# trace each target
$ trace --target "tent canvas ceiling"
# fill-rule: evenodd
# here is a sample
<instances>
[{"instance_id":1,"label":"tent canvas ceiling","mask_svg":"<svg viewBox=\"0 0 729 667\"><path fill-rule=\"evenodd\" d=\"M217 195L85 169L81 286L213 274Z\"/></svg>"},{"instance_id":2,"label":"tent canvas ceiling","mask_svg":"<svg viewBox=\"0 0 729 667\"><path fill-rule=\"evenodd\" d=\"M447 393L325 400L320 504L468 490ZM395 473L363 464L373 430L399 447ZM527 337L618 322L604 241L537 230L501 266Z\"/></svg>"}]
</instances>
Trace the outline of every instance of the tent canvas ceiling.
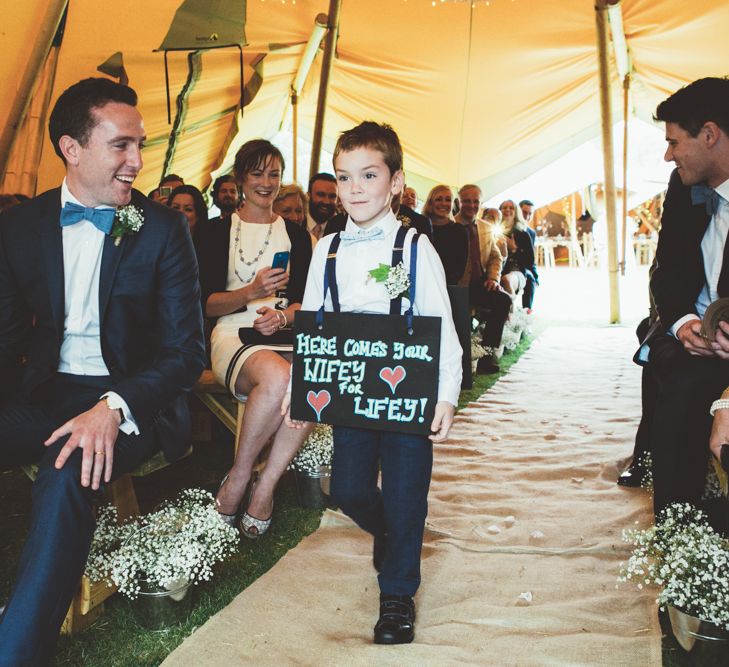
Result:
<instances>
[{"instance_id":1,"label":"tent canvas ceiling","mask_svg":"<svg viewBox=\"0 0 729 667\"><path fill-rule=\"evenodd\" d=\"M408 178L421 184L479 182L488 195L504 189L588 139L599 135L599 104L594 5L591 0L499 0L463 2L420 0L343 0L339 38L327 106L324 147L331 149L339 132L366 118L391 123L402 137ZM239 119L234 111L239 95L238 55L233 49L204 53L201 73L194 87L174 155L169 157L163 55L152 51L160 45L181 2L177 0L110 2L70 0L66 28L48 98L52 104L61 91L82 77L98 75L97 67L119 50L132 86L138 91L149 140L144 169L136 186L150 190L161 176L167 154L169 171L180 173L189 182L206 187L212 172L230 167L232 152L245 138L275 135L284 117L290 87L317 14L329 10L325 0L248 0L246 21L245 78L253 98ZM634 66L632 108L637 117L648 120L658 102L680 86L702 76L724 75L729 55L729 13L720 0L622 0L623 23ZM26 63L51 0L27 0L6 9L0 36L4 56L0 65L0 127L4 127ZM299 132L302 137L312 137L321 59L318 55L299 99ZM63 168L45 137L37 170L38 191L58 184ZM28 139L21 131L3 189L17 192L22 170L36 169L19 158ZM187 77L187 54L170 54L170 76L173 100ZM621 82L613 75L613 95L616 117L620 114Z\"/></svg>"}]
</instances>

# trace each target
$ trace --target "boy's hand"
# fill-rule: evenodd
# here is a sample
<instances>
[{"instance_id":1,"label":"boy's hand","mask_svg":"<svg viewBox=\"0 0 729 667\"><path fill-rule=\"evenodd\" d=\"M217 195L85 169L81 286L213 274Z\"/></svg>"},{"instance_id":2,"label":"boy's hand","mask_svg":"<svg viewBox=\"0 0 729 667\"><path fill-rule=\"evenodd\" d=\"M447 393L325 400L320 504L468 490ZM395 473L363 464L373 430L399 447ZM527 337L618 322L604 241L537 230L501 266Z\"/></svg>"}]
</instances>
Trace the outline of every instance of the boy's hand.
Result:
<instances>
[{"instance_id":1,"label":"boy's hand","mask_svg":"<svg viewBox=\"0 0 729 667\"><path fill-rule=\"evenodd\" d=\"M455 408L452 404L446 401L440 401L436 404L434 417L431 428L432 435L428 437L434 442L440 442L446 439L453 423Z\"/></svg>"},{"instance_id":2,"label":"boy's hand","mask_svg":"<svg viewBox=\"0 0 729 667\"><path fill-rule=\"evenodd\" d=\"M292 420L290 414L290 410L291 396L290 392L286 392L283 397L281 407L281 414L284 418L285 425L290 428L301 429L308 423L304 421Z\"/></svg>"}]
</instances>

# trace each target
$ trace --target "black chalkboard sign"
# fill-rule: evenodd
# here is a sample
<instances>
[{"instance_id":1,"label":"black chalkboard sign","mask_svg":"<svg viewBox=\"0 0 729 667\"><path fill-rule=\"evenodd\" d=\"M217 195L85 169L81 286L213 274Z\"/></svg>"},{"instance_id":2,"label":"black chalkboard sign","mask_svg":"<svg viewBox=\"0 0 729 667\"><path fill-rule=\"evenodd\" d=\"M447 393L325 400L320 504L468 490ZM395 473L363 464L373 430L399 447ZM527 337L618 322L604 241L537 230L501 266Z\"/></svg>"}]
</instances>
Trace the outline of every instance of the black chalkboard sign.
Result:
<instances>
[{"instance_id":1,"label":"black chalkboard sign","mask_svg":"<svg viewBox=\"0 0 729 667\"><path fill-rule=\"evenodd\" d=\"M315 322L316 312L298 311L294 325L294 358L293 362L291 415L293 419L338 425L421 434L429 434L437 400L441 321L439 317L413 317L413 334L407 332L407 317L400 315L387 315L326 312L321 330Z\"/></svg>"}]
</instances>

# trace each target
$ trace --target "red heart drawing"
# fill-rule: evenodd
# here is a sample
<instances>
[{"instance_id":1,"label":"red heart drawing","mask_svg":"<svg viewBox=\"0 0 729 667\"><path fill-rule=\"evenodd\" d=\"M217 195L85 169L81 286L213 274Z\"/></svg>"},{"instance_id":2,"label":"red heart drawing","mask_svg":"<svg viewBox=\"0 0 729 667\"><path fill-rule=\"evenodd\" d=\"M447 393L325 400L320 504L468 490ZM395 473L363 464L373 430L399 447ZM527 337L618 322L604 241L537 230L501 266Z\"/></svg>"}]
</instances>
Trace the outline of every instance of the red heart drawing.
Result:
<instances>
[{"instance_id":1,"label":"red heart drawing","mask_svg":"<svg viewBox=\"0 0 729 667\"><path fill-rule=\"evenodd\" d=\"M316 393L310 389L307 394L307 401L317 415L317 421L321 421L321 413L326 406L331 402L331 395L329 391L324 389Z\"/></svg>"},{"instance_id":2,"label":"red heart drawing","mask_svg":"<svg viewBox=\"0 0 729 667\"><path fill-rule=\"evenodd\" d=\"M382 368L378 376L389 385L394 395L397 386L406 378L406 370L401 366L399 365L394 368L386 367Z\"/></svg>"}]
</instances>

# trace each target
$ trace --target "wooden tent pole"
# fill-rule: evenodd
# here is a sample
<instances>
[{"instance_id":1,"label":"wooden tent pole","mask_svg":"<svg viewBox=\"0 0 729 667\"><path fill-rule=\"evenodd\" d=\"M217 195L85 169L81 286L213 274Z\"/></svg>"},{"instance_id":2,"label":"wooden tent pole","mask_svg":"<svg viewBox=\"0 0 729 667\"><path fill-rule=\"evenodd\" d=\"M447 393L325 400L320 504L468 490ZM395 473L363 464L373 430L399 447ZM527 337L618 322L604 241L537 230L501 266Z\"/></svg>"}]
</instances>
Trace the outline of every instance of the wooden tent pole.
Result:
<instances>
[{"instance_id":1,"label":"wooden tent pole","mask_svg":"<svg viewBox=\"0 0 729 667\"><path fill-rule=\"evenodd\" d=\"M597 0L595 8L600 88L601 116L606 207L607 221L607 240L610 298L610 323L620 323L620 308L617 255L616 192L614 170L612 120L612 111L609 70L607 4L616 4L615 0Z\"/></svg>"},{"instance_id":2,"label":"wooden tent pole","mask_svg":"<svg viewBox=\"0 0 729 667\"><path fill-rule=\"evenodd\" d=\"M50 0L44 16L41 22L39 32L27 61L25 69L22 73L17 92L13 100L7 122L0 132L0 183L4 179L14 142L22 125L30 105L37 81L52 45L69 0Z\"/></svg>"},{"instance_id":3,"label":"wooden tent pole","mask_svg":"<svg viewBox=\"0 0 729 667\"><path fill-rule=\"evenodd\" d=\"M309 178L319 171L319 161L322 143L324 122L329 80L333 66L334 55L338 34L340 16L341 12L342 0L330 0L328 16L328 30L326 38L324 54L322 62L316 117L312 146L309 174Z\"/></svg>"},{"instance_id":4,"label":"wooden tent pole","mask_svg":"<svg viewBox=\"0 0 729 667\"><path fill-rule=\"evenodd\" d=\"M628 127L629 113L629 97L631 77L628 73L623 80L623 118L624 122L623 141L623 175L622 222L622 250L620 267L621 269L621 275L625 275L626 269L627 240L628 186L628 147L629 131Z\"/></svg>"}]
</instances>

